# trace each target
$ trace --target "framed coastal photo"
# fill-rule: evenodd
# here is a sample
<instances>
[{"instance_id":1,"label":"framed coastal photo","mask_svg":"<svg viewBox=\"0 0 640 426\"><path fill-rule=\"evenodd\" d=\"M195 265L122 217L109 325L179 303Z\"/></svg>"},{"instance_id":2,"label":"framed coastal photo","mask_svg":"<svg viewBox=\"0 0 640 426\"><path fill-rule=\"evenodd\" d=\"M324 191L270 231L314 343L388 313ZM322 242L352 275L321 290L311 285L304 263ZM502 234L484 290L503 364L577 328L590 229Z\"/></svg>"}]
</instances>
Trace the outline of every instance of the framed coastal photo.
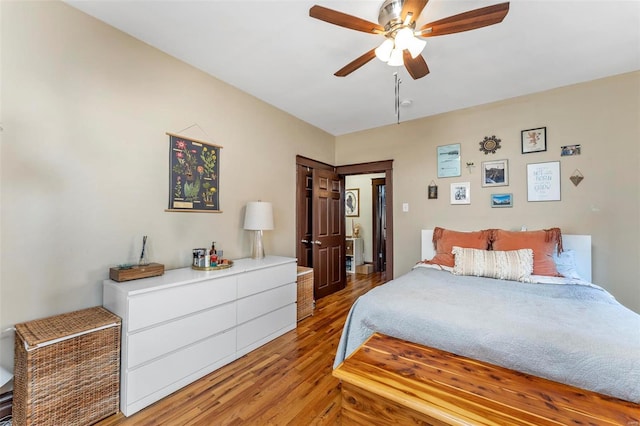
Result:
<instances>
[{"instance_id":1,"label":"framed coastal photo","mask_svg":"<svg viewBox=\"0 0 640 426\"><path fill-rule=\"evenodd\" d=\"M541 127L539 128L529 129L521 131L521 140L522 154L546 151L547 149L546 131L546 127Z\"/></svg>"},{"instance_id":2,"label":"framed coastal photo","mask_svg":"<svg viewBox=\"0 0 640 426\"><path fill-rule=\"evenodd\" d=\"M470 193L470 182L461 182L459 183L452 183L451 186L450 200L450 204L471 204Z\"/></svg>"},{"instance_id":3,"label":"framed coastal photo","mask_svg":"<svg viewBox=\"0 0 640 426\"><path fill-rule=\"evenodd\" d=\"M505 160L499 160L482 162L482 187L507 186L509 185L508 170L508 160L504 159Z\"/></svg>"},{"instance_id":4,"label":"framed coastal photo","mask_svg":"<svg viewBox=\"0 0 640 426\"><path fill-rule=\"evenodd\" d=\"M345 196L345 216L350 217L359 217L359 189L346 189Z\"/></svg>"},{"instance_id":5,"label":"framed coastal photo","mask_svg":"<svg viewBox=\"0 0 640 426\"><path fill-rule=\"evenodd\" d=\"M561 192L560 177L560 161L547 162L527 164L527 187L528 201L532 202L545 201L560 201Z\"/></svg>"},{"instance_id":6,"label":"framed coastal photo","mask_svg":"<svg viewBox=\"0 0 640 426\"><path fill-rule=\"evenodd\" d=\"M513 207L513 197L512 193L504 193L500 194L491 194L491 208L498 208Z\"/></svg>"},{"instance_id":7,"label":"framed coastal photo","mask_svg":"<svg viewBox=\"0 0 640 426\"><path fill-rule=\"evenodd\" d=\"M449 144L451 145L437 146L437 178L450 177L454 177L461 176L461 158L460 154L461 148L461 144Z\"/></svg>"}]
</instances>

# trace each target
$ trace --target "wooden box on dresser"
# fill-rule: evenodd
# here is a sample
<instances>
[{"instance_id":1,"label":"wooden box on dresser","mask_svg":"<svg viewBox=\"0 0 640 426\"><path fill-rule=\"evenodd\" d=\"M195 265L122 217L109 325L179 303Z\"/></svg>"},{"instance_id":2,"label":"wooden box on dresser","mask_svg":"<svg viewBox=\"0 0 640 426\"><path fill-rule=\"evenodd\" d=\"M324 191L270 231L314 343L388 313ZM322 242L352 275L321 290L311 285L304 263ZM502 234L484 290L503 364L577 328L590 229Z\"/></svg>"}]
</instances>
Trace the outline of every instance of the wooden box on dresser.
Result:
<instances>
[{"instance_id":1,"label":"wooden box on dresser","mask_svg":"<svg viewBox=\"0 0 640 426\"><path fill-rule=\"evenodd\" d=\"M120 411L128 416L296 327L296 291L297 267L295 258L268 256L262 260L244 259L235 260L231 268L212 271L196 271L189 267L168 271L162 276L120 283L106 279L103 284L103 306L122 318Z\"/></svg>"}]
</instances>

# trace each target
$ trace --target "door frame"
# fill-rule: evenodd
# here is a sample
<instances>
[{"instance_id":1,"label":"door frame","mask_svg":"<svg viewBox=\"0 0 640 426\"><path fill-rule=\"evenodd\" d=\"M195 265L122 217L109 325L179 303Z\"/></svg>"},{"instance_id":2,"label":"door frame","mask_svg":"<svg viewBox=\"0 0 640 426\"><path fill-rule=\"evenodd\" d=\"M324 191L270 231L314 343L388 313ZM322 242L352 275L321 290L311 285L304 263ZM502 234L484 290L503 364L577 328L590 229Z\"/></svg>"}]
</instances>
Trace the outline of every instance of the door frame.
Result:
<instances>
[{"instance_id":1,"label":"door frame","mask_svg":"<svg viewBox=\"0 0 640 426\"><path fill-rule=\"evenodd\" d=\"M342 177L349 175L353 175L379 173L385 173L386 209L386 222L387 226L386 245L385 256L386 254L386 276L387 280L393 279L394 275L393 248L393 182L392 178L393 166L393 160L382 161L354 164L338 166L335 168L338 174Z\"/></svg>"}]
</instances>

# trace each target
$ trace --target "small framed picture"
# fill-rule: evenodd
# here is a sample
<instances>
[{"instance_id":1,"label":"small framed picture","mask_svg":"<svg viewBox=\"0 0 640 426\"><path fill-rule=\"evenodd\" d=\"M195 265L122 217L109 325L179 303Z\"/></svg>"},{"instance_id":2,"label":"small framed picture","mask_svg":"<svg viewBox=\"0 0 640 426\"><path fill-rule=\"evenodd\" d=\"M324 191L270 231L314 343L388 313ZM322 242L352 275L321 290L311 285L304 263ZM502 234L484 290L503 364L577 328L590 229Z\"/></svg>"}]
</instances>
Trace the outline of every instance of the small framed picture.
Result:
<instances>
[{"instance_id":1,"label":"small framed picture","mask_svg":"<svg viewBox=\"0 0 640 426\"><path fill-rule=\"evenodd\" d=\"M498 208L513 207L513 198L512 193L504 193L500 194L491 194L491 208Z\"/></svg>"},{"instance_id":2,"label":"small framed picture","mask_svg":"<svg viewBox=\"0 0 640 426\"><path fill-rule=\"evenodd\" d=\"M541 127L539 128L529 129L521 131L521 140L522 154L546 151L547 150L546 131L546 127Z\"/></svg>"},{"instance_id":3,"label":"small framed picture","mask_svg":"<svg viewBox=\"0 0 640 426\"><path fill-rule=\"evenodd\" d=\"M433 181L429 184L428 189L428 199L437 199L438 197L438 188Z\"/></svg>"},{"instance_id":4,"label":"small framed picture","mask_svg":"<svg viewBox=\"0 0 640 426\"><path fill-rule=\"evenodd\" d=\"M461 182L459 183L452 183L451 185L450 204L471 204L470 195L470 182Z\"/></svg>"},{"instance_id":5,"label":"small framed picture","mask_svg":"<svg viewBox=\"0 0 640 426\"><path fill-rule=\"evenodd\" d=\"M562 146L561 149L561 156L567 156L580 155L581 153L581 146L582 145L578 144L576 145L572 145Z\"/></svg>"},{"instance_id":6,"label":"small framed picture","mask_svg":"<svg viewBox=\"0 0 640 426\"><path fill-rule=\"evenodd\" d=\"M345 196L345 216L350 217L359 217L359 189L346 189Z\"/></svg>"},{"instance_id":7,"label":"small framed picture","mask_svg":"<svg viewBox=\"0 0 640 426\"><path fill-rule=\"evenodd\" d=\"M509 185L508 168L508 160L504 159L505 160L499 160L482 162L482 187L507 186Z\"/></svg>"}]
</instances>

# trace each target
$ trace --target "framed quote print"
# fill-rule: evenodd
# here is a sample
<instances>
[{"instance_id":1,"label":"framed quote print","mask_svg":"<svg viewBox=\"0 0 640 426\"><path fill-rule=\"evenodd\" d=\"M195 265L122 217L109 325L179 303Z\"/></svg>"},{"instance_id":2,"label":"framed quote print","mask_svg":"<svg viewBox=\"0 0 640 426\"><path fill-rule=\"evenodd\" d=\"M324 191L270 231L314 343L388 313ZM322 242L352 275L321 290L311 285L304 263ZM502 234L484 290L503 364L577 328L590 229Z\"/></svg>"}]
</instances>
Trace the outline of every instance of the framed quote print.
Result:
<instances>
[{"instance_id":1,"label":"framed quote print","mask_svg":"<svg viewBox=\"0 0 640 426\"><path fill-rule=\"evenodd\" d=\"M527 164L527 187L528 201L532 202L543 201L560 201L561 194L560 175L560 161L547 162Z\"/></svg>"}]
</instances>

